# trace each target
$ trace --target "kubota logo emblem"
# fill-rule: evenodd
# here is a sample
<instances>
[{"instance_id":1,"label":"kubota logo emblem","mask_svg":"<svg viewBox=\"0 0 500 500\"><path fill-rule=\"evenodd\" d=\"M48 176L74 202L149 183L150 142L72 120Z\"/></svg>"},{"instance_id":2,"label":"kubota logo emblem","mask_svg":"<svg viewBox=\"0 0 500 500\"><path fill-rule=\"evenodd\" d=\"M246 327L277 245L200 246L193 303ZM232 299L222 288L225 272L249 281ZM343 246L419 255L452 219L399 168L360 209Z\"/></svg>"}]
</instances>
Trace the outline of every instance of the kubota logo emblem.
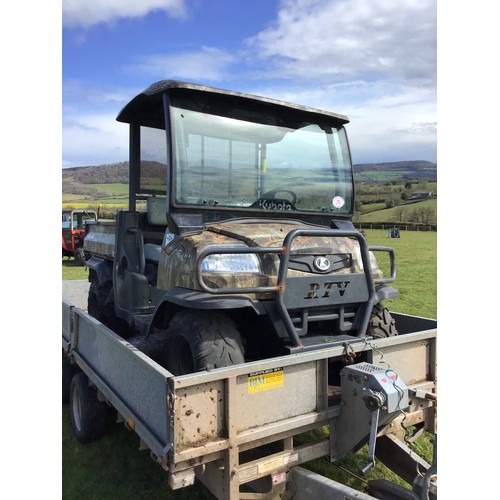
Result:
<instances>
[{"instance_id":1,"label":"kubota logo emblem","mask_svg":"<svg viewBox=\"0 0 500 500\"><path fill-rule=\"evenodd\" d=\"M338 290L340 296L344 296L347 288L351 281L344 281L342 282L325 282L322 286L318 283L310 283L308 292L304 299L316 299L320 298L320 293L322 298L329 298L333 286L336 285L336 289Z\"/></svg>"},{"instance_id":2,"label":"kubota logo emblem","mask_svg":"<svg viewBox=\"0 0 500 500\"><path fill-rule=\"evenodd\" d=\"M330 261L325 257L317 257L314 261L314 266L318 271L322 271L323 272L328 270L330 266Z\"/></svg>"}]
</instances>

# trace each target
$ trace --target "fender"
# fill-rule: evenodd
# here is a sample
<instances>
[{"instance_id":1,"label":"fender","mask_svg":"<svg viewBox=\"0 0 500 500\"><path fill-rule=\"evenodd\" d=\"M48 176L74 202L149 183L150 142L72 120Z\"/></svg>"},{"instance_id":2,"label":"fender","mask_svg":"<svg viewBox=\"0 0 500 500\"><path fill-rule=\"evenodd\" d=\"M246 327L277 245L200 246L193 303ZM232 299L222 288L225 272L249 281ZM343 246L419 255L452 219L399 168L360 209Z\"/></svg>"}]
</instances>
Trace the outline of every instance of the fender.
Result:
<instances>
[{"instance_id":1,"label":"fender","mask_svg":"<svg viewBox=\"0 0 500 500\"><path fill-rule=\"evenodd\" d=\"M86 264L89 269L94 272L100 285L107 283L112 281L112 274L113 266L111 261L97 257L93 256L87 262Z\"/></svg>"},{"instance_id":2,"label":"fender","mask_svg":"<svg viewBox=\"0 0 500 500\"><path fill-rule=\"evenodd\" d=\"M399 293L398 290L391 286L382 285L382 286L376 288L375 295L374 305L375 305L381 302L386 299L399 297Z\"/></svg>"},{"instance_id":3,"label":"fender","mask_svg":"<svg viewBox=\"0 0 500 500\"><path fill-rule=\"evenodd\" d=\"M174 287L163 295L157 303L153 318L148 329L148 336L152 327L167 328L170 319L176 311L183 308L188 309L207 310L236 309L251 308L258 315L267 314L264 305L260 302L246 296L228 296L224 297L198 291L178 287Z\"/></svg>"}]
</instances>

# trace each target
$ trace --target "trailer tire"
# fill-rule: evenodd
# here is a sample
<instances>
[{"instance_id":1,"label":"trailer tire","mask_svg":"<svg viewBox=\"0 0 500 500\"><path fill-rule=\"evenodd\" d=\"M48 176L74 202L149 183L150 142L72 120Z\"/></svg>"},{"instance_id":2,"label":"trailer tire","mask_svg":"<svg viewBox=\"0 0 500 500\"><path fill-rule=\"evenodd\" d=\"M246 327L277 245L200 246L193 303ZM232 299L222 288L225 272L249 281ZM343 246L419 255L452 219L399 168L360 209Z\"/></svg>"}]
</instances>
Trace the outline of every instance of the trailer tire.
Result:
<instances>
[{"instance_id":1,"label":"trailer tire","mask_svg":"<svg viewBox=\"0 0 500 500\"><path fill-rule=\"evenodd\" d=\"M73 377L78 371L77 365L71 363L63 349L62 352L62 404L68 404L70 400L70 394L71 384Z\"/></svg>"},{"instance_id":2,"label":"trailer tire","mask_svg":"<svg viewBox=\"0 0 500 500\"><path fill-rule=\"evenodd\" d=\"M97 391L90 386L88 378L82 371L73 376L71 384L70 397L70 410L72 427L78 441L82 443L87 443L101 438L105 433L107 429L107 419L108 413L106 403L98 401Z\"/></svg>"},{"instance_id":3,"label":"trailer tire","mask_svg":"<svg viewBox=\"0 0 500 500\"><path fill-rule=\"evenodd\" d=\"M166 351L166 368L175 375L180 375L237 364L244 363L244 349L241 336L232 319L220 312L193 310L184 310L175 314L169 325L167 332L168 336Z\"/></svg>"},{"instance_id":4,"label":"trailer tire","mask_svg":"<svg viewBox=\"0 0 500 500\"><path fill-rule=\"evenodd\" d=\"M372 313L367 330L367 336L371 336L374 338L384 338L398 335L394 319L388 309L378 302L373 308Z\"/></svg>"}]
</instances>

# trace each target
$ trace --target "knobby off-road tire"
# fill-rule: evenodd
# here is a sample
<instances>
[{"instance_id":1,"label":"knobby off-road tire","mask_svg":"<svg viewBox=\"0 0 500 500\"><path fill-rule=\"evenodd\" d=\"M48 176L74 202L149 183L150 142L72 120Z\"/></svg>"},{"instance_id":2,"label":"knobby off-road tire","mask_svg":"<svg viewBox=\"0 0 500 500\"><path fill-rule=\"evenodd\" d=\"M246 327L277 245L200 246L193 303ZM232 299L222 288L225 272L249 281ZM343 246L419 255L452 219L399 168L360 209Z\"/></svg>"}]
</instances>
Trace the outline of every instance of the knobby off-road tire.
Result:
<instances>
[{"instance_id":1,"label":"knobby off-road tire","mask_svg":"<svg viewBox=\"0 0 500 500\"><path fill-rule=\"evenodd\" d=\"M127 341L158 363L163 364L166 350L168 334L166 330L154 329L148 336L144 335L137 335L127 338Z\"/></svg>"},{"instance_id":2,"label":"knobby off-road tire","mask_svg":"<svg viewBox=\"0 0 500 500\"><path fill-rule=\"evenodd\" d=\"M388 309L378 302L373 308L366 335L375 338L384 338L398 335L394 319Z\"/></svg>"},{"instance_id":3,"label":"knobby off-road tire","mask_svg":"<svg viewBox=\"0 0 500 500\"><path fill-rule=\"evenodd\" d=\"M112 288L111 282L101 285L97 280L93 280L90 285L88 296L88 313L111 329L125 338L131 335L132 332L127 323L115 315L114 302L107 302L108 296L110 295Z\"/></svg>"},{"instance_id":4,"label":"knobby off-road tire","mask_svg":"<svg viewBox=\"0 0 500 500\"><path fill-rule=\"evenodd\" d=\"M97 391L90 386L87 376L82 372L75 374L72 380L70 394L70 411L72 427L78 441L86 443L99 439L106 433L108 409L106 403L98 401Z\"/></svg>"},{"instance_id":5,"label":"knobby off-road tire","mask_svg":"<svg viewBox=\"0 0 500 500\"><path fill-rule=\"evenodd\" d=\"M105 303L111 290L111 284L109 283L105 285L100 285L96 279L90 283L88 298L88 313L92 316L108 326L114 317L114 307L113 303Z\"/></svg>"},{"instance_id":6,"label":"knobby off-road tire","mask_svg":"<svg viewBox=\"0 0 500 500\"><path fill-rule=\"evenodd\" d=\"M175 375L179 375L244 363L244 349L241 336L234 322L227 316L221 312L185 310L177 313L170 322L168 329L168 341L166 353L166 368Z\"/></svg>"},{"instance_id":7,"label":"knobby off-road tire","mask_svg":"<svg viewBox=\"0 0 500 500\"><path fill-rule=\"evenodd\" d=\"M77 266L85 266L86 263L84 251L82 247L77 247L74 252L74 256L75 262Z\"/></svg>"}]
</instances>

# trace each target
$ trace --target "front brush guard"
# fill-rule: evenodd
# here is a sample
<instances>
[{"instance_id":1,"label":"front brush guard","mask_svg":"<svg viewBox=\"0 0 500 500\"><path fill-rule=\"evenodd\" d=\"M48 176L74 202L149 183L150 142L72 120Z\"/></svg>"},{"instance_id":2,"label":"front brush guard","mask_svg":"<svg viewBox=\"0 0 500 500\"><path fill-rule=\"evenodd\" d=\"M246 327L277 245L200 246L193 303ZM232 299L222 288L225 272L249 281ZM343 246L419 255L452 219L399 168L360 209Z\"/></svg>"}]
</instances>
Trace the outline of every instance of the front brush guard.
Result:
<instances>
[{"instance_id":1,"label":"front brush guard","mask_svg":"<svg viewBox=\"0 0 500 500\"><path fill-rule=\"evenodd\" d=\"M298 348L303 346L290 315L290 310L309 309L331 305L340 306L339 320L343 321L344 305L357 305L358 309L352 326L357 330L357 338L365 335L376 296L375 285L395 281L395 260L393 250L389 247L368 247L365 239L358 231L347 231L332 229L294 229L287 234L281 247L250 247L241 245L221 246L207 246L199 253L196 264L196 277L201 289L211 294L274 293L276 306L293 346ZM353 238L359 242L363 270L357 273L339 274L316 274L309 276L289 276L288 271L292 245L296 237L309 237ZM243 287L228 287L212 288L205 283L202 270L202 262L208 256L214 254L249 254L279 254L280 262L276 285ZM389 278L372 279L369 251L386 251L390 253L391 274Z\"/></svg>"}]
</instances>

